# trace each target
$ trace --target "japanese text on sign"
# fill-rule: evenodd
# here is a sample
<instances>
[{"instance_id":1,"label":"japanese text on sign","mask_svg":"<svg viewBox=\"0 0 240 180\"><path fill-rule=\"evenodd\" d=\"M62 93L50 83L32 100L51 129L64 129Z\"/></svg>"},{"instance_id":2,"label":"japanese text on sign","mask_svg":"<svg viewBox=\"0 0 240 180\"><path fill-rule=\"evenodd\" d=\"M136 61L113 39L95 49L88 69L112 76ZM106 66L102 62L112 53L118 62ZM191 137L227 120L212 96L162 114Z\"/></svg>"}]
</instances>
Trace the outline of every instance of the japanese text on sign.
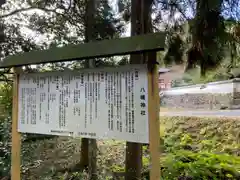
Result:
<instances>
[{"instance_id":1,"label":"japanese text on sign","mask_svg":"<svg viewBox=\"0 0 240 180\"><path fill-rule=\"evenodd\" d=\"M20 75L19 86L19 124L18 128L19 132L30 133L48 134L68 136L76 136L100 139L116 139L142 143L149 143L148 122L148 96L147 69L145 65L135 65L126 67L101 69L83 70L79 72L52 72L25 74Z\"/></svg>"}]
</instances>

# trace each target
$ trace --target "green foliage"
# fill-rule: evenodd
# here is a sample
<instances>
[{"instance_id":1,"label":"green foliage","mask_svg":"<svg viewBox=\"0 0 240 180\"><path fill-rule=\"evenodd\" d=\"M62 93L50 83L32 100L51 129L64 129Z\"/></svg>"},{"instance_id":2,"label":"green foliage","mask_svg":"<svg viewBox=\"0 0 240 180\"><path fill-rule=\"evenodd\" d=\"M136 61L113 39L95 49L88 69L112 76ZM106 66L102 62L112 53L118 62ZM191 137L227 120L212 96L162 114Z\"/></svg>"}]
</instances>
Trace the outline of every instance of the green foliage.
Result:
<instances>
[{"instance_id":1,"label":"green foliage","mask_svg":"<svg viewBox=\"0 0 240 180\"><path fill-rule=\"evenodd\" d=\"M208 150L215 153L228 153L234 155L239 155L240 153L239 133L237 133L240 126L240 121L233 119L230 120L226 119L220 119L206 118L204 119L191 117L191 118L178 117L180 118L165 118L161 119L161 123L165 126L164 138L163 136L164 142L164 147L165 147L164 151L169 152L173 152L174 149L180 149L184 147L182 145L188 144L191 147L186 147L197 152Z\"/></svg>"},{"instance_id":2,"label":"green foliage","mask_svg":"<svg viewBox=\"0 0 240 180\"><path fill-rule=\"evenodd\" d=\"M200 180L236 180L240 178L240 145L239 136L235 136L240 126L240 122L234 119L228 120L230 119L198 118L183 118L161 118L161 125L162 129L161 138L161 160L160 158L162 180L167 180L179 179ZM145 145L143 148L143 172L148 172L150 163L149 158L149 150ZM114 165L114 170L121 172L124 170L124 166Z\"/></svg>"},{"instance_id":3,"label":"green foliage","mask_svg":"<svg viewBox=\"0 0 240 180\"><path fill-rule=\"evenodd\" d=\"M10 84L5 83L1 85L0 86L0 107L1 105L0 112L0 177L2 177L8 175L10 169L11 155L11 118L12 90L12 85Z\"/></svg>"},{"instance_id":4,"label":"green foliage","mask_svg":"<svg viewBox=\"0 0 240 180\"><path fill-rule=\"evenodd\" d=\"M66 1L49 1L41 0L36 2L34 1L22 1L24 0L17 1L9 0L1 9L2 13L5 17L0 20L0 34L3 35L3 40L0 39L1 59L9 55L39 49L47 49L50 47L60 47L69 44L75 44L84 42L85 38L86 23L85 21L87 16L85 15L86 5L86 0L74 1L70 0L68 4ZM108 1L100 0L96 2L96 12L94 15L93 33L96 40L109 39L119 37L124 31L124 23L120 17L118 17L116 12L114 12ZM83 61L74 61L76 62L65 64L66 63L47 64L43 66L38 65L38 69L42 69L46 68L51 69L55 69L65 67L76 68L83 67ZM113 58L98 59L100 65L105 64L110 65L115 62L111 62ZM32 33L24 33L25 30ZM9 23L10 21L15 23Z\"/></svg>"},{"instance_id":5,"label":"green foliage","mask_svg":"<svg viewBox=\"0 0 240 180\"><path fill-rule=\"evenodd\" d=\"M8 175L10 169L11 161L11 137L10 133L11 135L10 129L11 131L11 119L7 118L3 118L5 119L0 119L0 177L2 177Z\"/></svg>"},{"instance_id":6,"label":"green foliage","mask_svg":"<svg viewBox=\"0 0 240 180\"><path fill-rule=\"evenodd\" d=\"M167 52L164 58L164 64L168 65L169 64L175 63L178 64L182 64L183 62L184 50L184 42L181 37L180 35L176 34L170 34L169 39Z\"/></svg>"},{"instance_id":7,"label":"green foliage","mask_svg":"<svg viewBox=\"0 0 240 180\"><path fill-rule=\"evenodd\" d=\"M228 73L231 68L238 66L239 62L239 22L236 20L240 17L233 11L237 11L235 7L240 5L236 0L230 1L219 0L215 1L209 0L189 1L181 0L180 1L173 3L167 1L162 4L158 0L159 6L170 11L170 19L172 19L177 10L181 13L179 20L175 21L173 26L167 26L169 32L174 32L170 34L170 40L166 49L164 61L165 64L170 64L173 62L177 63L181 62L186 63L186 70L193 69L200 65L201 69L201 75L205 78L209 74L207 73L213 71L217 73L211 76L211 80L208 77L208 81L213 81L215 79L226 79L230 78ZM189 17L189 12L186 12L187 7L193 10L197 16L194 17ZM230 15L235 15L235 17L226 20L226 18L221 15L221 11ZM158 12L156 16L159 20L157 21L161 22L161 12ZM218 73L220 66L224 66L224 72ZM182 24L181 21L185 21ZM183 29L180 32L179 29ZM179 38L175 37L179 36Z\"/></svg>"},{"instance_id":8,"label":"green foliage","mask_svg":"<svg viewBox=\"0 0 240 180\"><path fill-rule=\"evenodd\" d=\"M217 180L240 179L240 150L239 136L236 134L240 126L240 121L233 119L227 119L201 118L191 117L187 118L183 117L176 117L174 118L161 118L161 125L163 125L165 130L163 138L163 144L161 147L163 154L163 156L160 161L162 168L162 175L164 180L180 179L203 180L215 179Z\"/></svg>"},{"instance_id":9,"label":"green foliage","mask_svg":"<svg viewBox=\"0 0 240 180\"><path fill-rule=\"evenodd\" d=\"M217 180L225 180L236 179L240 178L240 157L235 157L228 154L217 154L206 152L194 152L186 150L179 150L173 153L168 154L164 160L162 170L162 175L164 180L170 180L178 178L186 178L194 180L210 180L208 179Z\"/></svg>"}]
</instances>

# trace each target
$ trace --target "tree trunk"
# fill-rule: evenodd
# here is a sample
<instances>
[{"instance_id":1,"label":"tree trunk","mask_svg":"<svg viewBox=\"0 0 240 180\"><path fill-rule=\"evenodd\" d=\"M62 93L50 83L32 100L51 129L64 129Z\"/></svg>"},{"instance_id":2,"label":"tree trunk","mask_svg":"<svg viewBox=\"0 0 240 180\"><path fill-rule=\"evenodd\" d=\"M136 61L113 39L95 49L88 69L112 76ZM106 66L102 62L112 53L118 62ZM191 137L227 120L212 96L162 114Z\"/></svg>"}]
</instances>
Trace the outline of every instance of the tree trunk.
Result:
<instances>
[{"instance_id":1,"label":"tree trunk","mask_svg":"<svg viewBox=\"0 0 240 180\"><path fill-rule=\"evenodd\" d=\"M202 78L205 78L206 76L206 67L204 61L202 61L200 65L201 69L200 70L200 74Z\"/></svg>"},{"instance_id":2,"label":"tree trunk","mask_svg":"<svg viewBox=\"0 0 240 180\"><path fill-rule=\"evenodd\" d=\"M126 155L125 160L126 158L125 166L125 170L126 174L125 179L128 180L134 180L141 179L142 159L142 144L138 143L127 142L126 145ZM141 34L141 0L131 0L131 36L135 36L136 35ZM142 55L140 54L135 54L130 56L130 62L131 64L135 64L142 63Z\"/></svg>"},{"instance_id":3,"label":"tree trunk","mask_svg":"<svg viewBox=\"0 0 240 180\"><path fill-rule=\"evenodd\" d=\"M219 36L215 32L220 28L219 23L220 19L221 7L223 0L197 0L196 3L197 3L196 12L195 22L194 26L195 30L193 34L193 43L192 47L195 51L195 56L196 54L194 61L200 61L201 72L201 76L205 76L206 75L206 71L211 67L215 66L217 63L210 54L209 51L208 47L215 46L220 42L215 42L215 41L214 37ZM210 52L213 53L215 52Z\"/></svg>"},{"instance_id":4,"label":"tree trunk","mask_svg":"<svg viewBox=\"0 0 240 180\"><path fill-rule=\"evenodd\" d=\"M144 0L132 0L131 3L131 36L139 35L140 34L144 34L152 31L151 24L151 16L150 14L151 10L150 10L152 2L151 0L148 1ZM142 179L141 177L142 163L142 144L138 143L127 142L126 147L126 163L125 161L126 174L125 179L128 180L137 180ZM135 54L130 56L130 63L133 64L139 64L146 63L147 59L145 54Z\"/></svg>"},{"instance_id":5,"label":"tree trunk","mask_svg":"<svg viewBox=\"0 0 240 180\"><path fill-rule=\"evenodd\" d=\"M82 138L81 141L81 155L79 169L87 170L89 162L88 155L88 146L89 142L87 138Z\"/></svg>"},{"instance_id":6,"label":"tree trunk","mask_svg":"<svg viewBox=\"0 0 240 180\"><path fill-rule=\"evenodd\" d=\"M96 139L92 139L82 138L81 151L81 158L80 165L86 169L88 166L89 178L91 180L96 180L97 178L97 164L96 166L97 158L97 144ZM96 10L95 7L95 0L86 0L86 6L85 25L85 43L96 40L94 29L95 19L94 15ZM94 68L95 66L95 59L85 60L85 67L88 68Z\"/></svg>"}]
</instances>

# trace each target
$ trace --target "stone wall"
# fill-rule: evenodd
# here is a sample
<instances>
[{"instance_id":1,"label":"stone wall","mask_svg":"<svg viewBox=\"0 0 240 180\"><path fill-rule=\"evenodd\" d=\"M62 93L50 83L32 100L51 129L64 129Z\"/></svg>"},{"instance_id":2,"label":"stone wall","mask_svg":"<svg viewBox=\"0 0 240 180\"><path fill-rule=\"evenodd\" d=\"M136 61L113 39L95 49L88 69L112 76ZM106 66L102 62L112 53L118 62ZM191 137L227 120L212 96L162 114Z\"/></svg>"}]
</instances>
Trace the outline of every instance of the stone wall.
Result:
<instances>
[{"instance_id":1,"label":"stone wall","mask_svg":"<svg viewBox=\"0 0 240 180\"><path fill-rule=\"evenodd\" d=\"M240 82L237 78L233 80L223 81L205 84L200 84L196 85L177 88L173 88L162 92L161 102L161 106L168 108L192 109L222 109L231 108L235 105L240 105Z\"/></svg>"},{"instance_id":2,"label":"stone wall","mask_svg":"<svg viewBox=\"0 0 240 180\"><path fill-rule=\"evenodd\" d=\"M167 107L173 108L188 109L217 109L228 108L231 106L232 102L232 94L230 93L226 94L221 94L217 95L209 94L195 94L175 95L169 95L163 96L161 99L162 103L162 106Z\"/></svg>"}]
</instances>

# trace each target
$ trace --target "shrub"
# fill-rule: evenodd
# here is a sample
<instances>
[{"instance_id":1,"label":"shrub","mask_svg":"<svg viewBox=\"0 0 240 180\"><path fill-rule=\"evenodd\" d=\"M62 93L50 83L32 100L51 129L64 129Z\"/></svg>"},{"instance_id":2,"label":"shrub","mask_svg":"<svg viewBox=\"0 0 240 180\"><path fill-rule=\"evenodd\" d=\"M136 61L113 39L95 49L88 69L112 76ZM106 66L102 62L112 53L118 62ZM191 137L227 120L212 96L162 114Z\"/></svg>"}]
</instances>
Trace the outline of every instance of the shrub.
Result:
<instances>
[{"instance_id":1,"label":"shrub","mask_svg":"<svg viewBox=\"0 0 240 180\"><path fill-rule=\"evenodd\" d=\"M177 117L173 118L161 118L161 122L165 127L162 147L163 155L161 159L162 175L162 179L167 180L174 180L176 179L183 180L239 180L240 176L239 137L237 134L240 126L240 121L235 119L202 118L192 117Z\"/></svg>"},{"instance_id":2,"label":"shrub","mask_svg":"<svg viewBox=\"0 0 240 180\"><path fill-rule=\"evenodd\" d=\"M8 175L10 169L11 161L11 115L12 95L12 88L11 84L3 84L0 88L0 107L1 105L0 113L1 117L0 115L0 177L2 177Z\"/></svg>"},{"instance_id":3,"label":"shrub","mask_svg":"<svg viewBox=\"0 0 240 180\"><path fill-rule=\"evenodd\" d=\"M234 179L236 180L240 178L240 157L234 156L227 154L217 154L206 152L195 152L184 150L179 150L174 153L170 153L163 159L162 166L162 175L164 180L182 179L203 180L227 180Z\"/></svg>"},{"instance_id":4,"label":"shrub","mask_svg":"<svg viewBox=\"0 0 240 180\"><path fill-rule=\"evenodd\" d=\"M9 117L5 119L0 119L0 177L3 177L8 175L10 169L11 161L11 154L10 133L11 122L9 118Z\"/></svg>"}]
</instances>

